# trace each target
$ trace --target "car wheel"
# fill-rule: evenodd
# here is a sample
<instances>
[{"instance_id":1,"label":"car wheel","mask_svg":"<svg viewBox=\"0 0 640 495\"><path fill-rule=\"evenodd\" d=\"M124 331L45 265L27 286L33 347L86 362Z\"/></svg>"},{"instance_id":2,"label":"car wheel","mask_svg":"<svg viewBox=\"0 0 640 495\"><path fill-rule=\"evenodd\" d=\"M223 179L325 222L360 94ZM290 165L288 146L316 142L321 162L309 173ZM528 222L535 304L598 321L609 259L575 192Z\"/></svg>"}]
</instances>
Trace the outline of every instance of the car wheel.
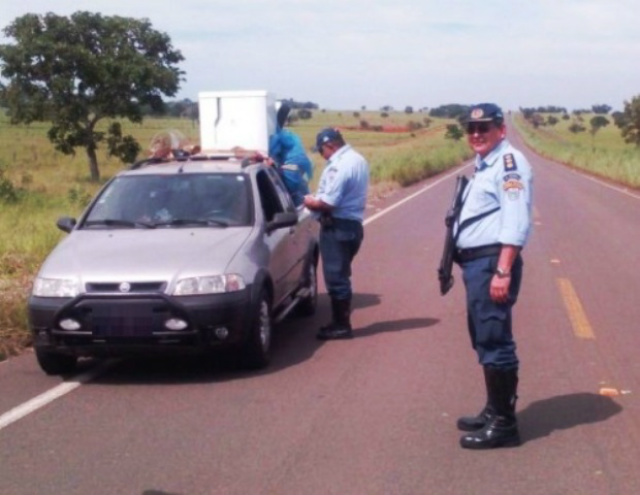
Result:
<instances>
[{"instance_id":1,"label":"car wheel","mask_svg":"<svg viewBox=\"0 0 640 495\"><path fill-rule=\"evenodd\" d=\"M48 375L58 375L69 374L75 371L77 363L77 358L74 356L55 353L36 348L35 351L37 361L41 369Z\"/></svg>"},{"instance_id":2,"label":"car wheel","mask_svg":"<svg viewBox=\"0 0 640 495\"><path fill-rule=\"evenodd\" d=\"M317 306L318 294L317 267L317 263L311 261L307 269L306 282L305 289L308 290L308 294L298 303L298 313L303 316L311 316L315 314Z\"/></svg>"},{"instance_id":3,"label":"car wheel","mask_svg":"<svg viewBox=\"0 0 640 495\"><path fill-rule=\"evenodd\" d=\"M271 346L273 325L270 301L263 289L259 295L257 305L254 307L248 339L243 350L243 363L246 368L253 369L258 369L266 367L269 363Z\"/></svg>"}]
</instances>

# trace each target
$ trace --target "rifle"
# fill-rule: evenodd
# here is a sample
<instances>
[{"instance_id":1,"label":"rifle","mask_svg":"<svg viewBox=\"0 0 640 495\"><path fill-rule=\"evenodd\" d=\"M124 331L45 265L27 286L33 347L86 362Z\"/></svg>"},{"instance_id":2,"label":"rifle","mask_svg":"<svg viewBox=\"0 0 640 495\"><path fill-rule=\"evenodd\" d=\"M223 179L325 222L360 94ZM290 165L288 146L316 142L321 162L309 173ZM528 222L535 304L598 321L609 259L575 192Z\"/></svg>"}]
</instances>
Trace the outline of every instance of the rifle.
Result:
<instances>
[{"instance_id":1,"label":"rifle","mask_svg":"<svg viewBox=\"0 0 640 495\"><path fill-rule=\"evenodd\" d=\"M455 239L453 233L454 225L460 214L463 202L462 197L463 192L468 182L467 176L459 175L456 180L452 204L446 215L445 220L446 231L443 252L438 271L441 295L445 295L450 290L454 283L452 272L454 258L455 244Z\"/></svg>"}]
</instances>

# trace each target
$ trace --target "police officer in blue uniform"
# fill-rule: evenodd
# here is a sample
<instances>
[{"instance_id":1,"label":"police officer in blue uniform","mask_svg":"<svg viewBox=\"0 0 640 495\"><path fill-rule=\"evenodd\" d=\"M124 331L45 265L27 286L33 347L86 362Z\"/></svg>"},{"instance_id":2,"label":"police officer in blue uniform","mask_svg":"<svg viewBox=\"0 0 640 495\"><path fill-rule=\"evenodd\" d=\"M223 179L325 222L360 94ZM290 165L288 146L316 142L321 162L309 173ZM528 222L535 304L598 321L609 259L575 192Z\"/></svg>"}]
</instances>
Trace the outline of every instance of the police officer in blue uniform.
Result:
<instances>
[{"instance_id":1,"label":"police officer in blue uniform","mask_svg":"<svg viewBox=\"0 0 640 495\"><path fill-rule=\"evenodd\" d=\"M519 363L512 331L512 307L516 302L521 283L523 267L521 252L527 241L531 226L532 172L527 159L507 141L503 113L496 104L484 103L471 107L466 124L468 144L476 152L474 173L463 193L463 206L454 231L456 242L455 258L462 270L465 285L468 327L473 347L483 368L487 397L486 405L477 416L459 418L457 424L460 430L467 432L460 440L462 448L479 449L519 445L520 440L515 411Z\"/></svg>"},{"instance_id":2,"label":"police officer in blue uniform","mask_svg":"<svg viewBox=\"0 0 640 495\"><path fill-rule=\"evenodd\" d=\"M331 301L332 321L318 331L317 338L323 340L352 338L353 334L350 319L352 294L351 275L351 264L361 245L364 236L363 225L364 212L366 205L369 180L369 166L366 159L345 142L342 135L337 129L327 128L318 133L316 139L316 149L327 162L321 176L316 194L304 196L304 205L312 211L321 224L320 238L319 243L325 283Z\"/></svg>"}]
</instances>

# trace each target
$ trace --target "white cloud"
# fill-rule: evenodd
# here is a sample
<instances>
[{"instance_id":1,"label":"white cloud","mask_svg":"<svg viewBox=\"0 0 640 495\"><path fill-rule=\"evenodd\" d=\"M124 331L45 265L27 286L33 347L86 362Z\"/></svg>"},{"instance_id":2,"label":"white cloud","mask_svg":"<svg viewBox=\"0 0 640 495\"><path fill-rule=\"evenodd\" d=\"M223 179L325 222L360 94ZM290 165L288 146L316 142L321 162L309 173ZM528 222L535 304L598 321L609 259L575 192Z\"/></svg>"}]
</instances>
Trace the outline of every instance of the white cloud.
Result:
<instances>
[{"instance_id":1,"label":"white cloud","mask_svg":"<svg viewBox=\"0 0 640 495\"><path fill-rule=\"evenodd\" d=\"M398 108L484 101L495 101L507 108L553 104L573 109L604 102L620 109L623 102L640 93L640 72L636 68L640 42L637 26L640 17L632 0L538 0L532 3L513 0L487 0L478 3L465 0L323 0L161 0L153 1L95 0L82 9L104 14L149 19L155 28L168 34L187 59L180 67L187 72L179 97L196 98L199 91L230 89L269 89L279 96L317 102L323 107L339 109L376 108L388 104ZM6 2L0 13L0 27L5 27L15 18L28 12L68 15L78 10L77 3L70 0Z\"/></svg>"}]
</instances>

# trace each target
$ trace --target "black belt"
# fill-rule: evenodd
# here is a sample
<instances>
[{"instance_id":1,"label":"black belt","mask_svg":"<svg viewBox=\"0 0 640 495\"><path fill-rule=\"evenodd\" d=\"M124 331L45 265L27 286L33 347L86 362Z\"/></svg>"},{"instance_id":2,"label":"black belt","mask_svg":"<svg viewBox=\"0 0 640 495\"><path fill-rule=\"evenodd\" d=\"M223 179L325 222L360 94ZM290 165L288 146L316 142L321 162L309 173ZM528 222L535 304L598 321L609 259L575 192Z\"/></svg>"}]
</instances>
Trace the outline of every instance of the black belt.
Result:
<instances>
[{"instance_id":1,"label":"black belt","mask_svg":"<svg viewBox=\"0 0 640 495\"><path fill-rule=\"evenodd\" d=\"M342 218L338 217L334 217L330 215L323 214L319 219L321 226L326 229L330 229L337 226L346 226L350 224L361 224L360 220Z\"/></svg>"},{"instance_id":2,"label":"black belt","mask_svg":"<svg viewBox=\"0 0 640 495\"><path fill-rule=\"evenodd\" d=\"M473 260L484 257L498 255L502 248L502 244L491 244L493 245L488 245L470 248L456 249L455 256L455 260L458 262L464 262Z\"/></svg>"}]
</instances>

